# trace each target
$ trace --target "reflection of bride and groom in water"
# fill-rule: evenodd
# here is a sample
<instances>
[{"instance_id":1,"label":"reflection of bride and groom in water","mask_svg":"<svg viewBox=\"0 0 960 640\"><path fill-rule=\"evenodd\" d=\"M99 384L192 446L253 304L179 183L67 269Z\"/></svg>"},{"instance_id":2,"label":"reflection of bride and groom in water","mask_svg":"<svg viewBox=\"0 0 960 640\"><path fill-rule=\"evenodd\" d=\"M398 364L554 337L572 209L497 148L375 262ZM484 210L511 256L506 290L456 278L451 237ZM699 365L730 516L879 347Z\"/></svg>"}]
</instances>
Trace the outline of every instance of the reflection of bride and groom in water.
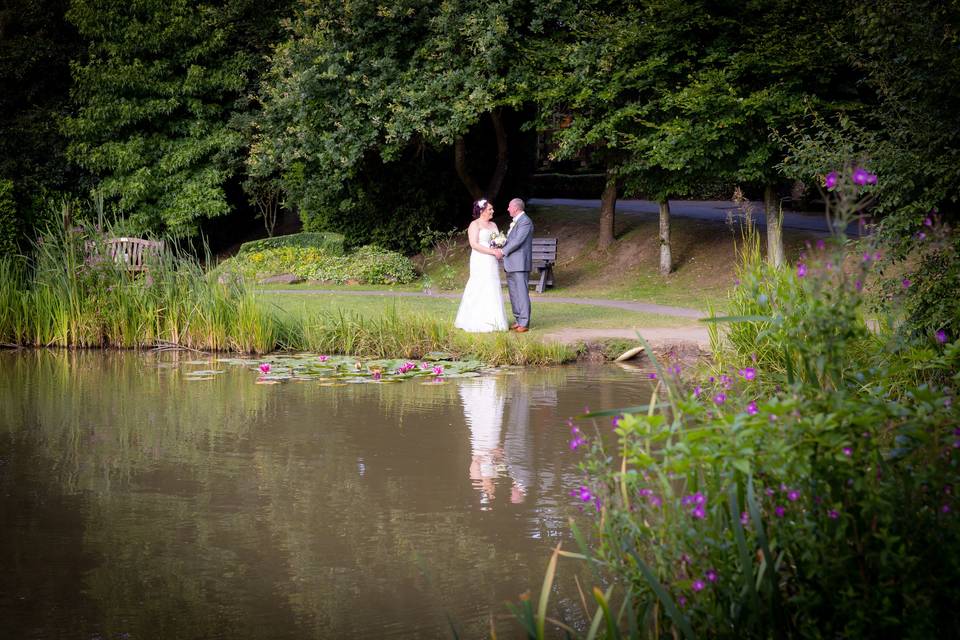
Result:
<instances>
[{"instance_id":1,"label":"reflection of bride and groom in water","mask_svg":"<svg viewBox=\"0 0 960 640\"><path fill-rule=\"evenodd\" d=\"M489 509L499 493L505 491L504 484L510 483L509 501L516 504L524 501L531 489L534 478L533 448L529 426L530 420L531 389L518 380L493 377L482 377L463 382L458 389L463 406L466 424L470 431L471 457L469 476L474 488L479 491L481 508ZM504 433L505 412L506 416L506 428Z\"/></svg>"}]
</instances>

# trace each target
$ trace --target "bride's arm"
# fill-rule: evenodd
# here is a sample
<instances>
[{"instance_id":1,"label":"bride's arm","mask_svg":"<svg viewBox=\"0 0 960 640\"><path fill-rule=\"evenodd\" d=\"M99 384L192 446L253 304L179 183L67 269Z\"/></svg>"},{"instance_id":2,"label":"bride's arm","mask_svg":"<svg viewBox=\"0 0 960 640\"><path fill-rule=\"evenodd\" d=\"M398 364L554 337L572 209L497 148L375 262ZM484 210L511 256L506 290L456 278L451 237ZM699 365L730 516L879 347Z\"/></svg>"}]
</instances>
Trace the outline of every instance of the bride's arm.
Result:
<instances>
[{"instance_id":1,"label":"bride's arm","mask_svg":"<svg viewBox=\"0 0 960 640\"><path fill-rule=\"evenodd\" d=\"M495 251L489 247L482 245L479 241L479 225L472 223L468 228L468 233L469 243L472 249L478 252L490 255L496 255Z\"/></svg>"}]
</instances>

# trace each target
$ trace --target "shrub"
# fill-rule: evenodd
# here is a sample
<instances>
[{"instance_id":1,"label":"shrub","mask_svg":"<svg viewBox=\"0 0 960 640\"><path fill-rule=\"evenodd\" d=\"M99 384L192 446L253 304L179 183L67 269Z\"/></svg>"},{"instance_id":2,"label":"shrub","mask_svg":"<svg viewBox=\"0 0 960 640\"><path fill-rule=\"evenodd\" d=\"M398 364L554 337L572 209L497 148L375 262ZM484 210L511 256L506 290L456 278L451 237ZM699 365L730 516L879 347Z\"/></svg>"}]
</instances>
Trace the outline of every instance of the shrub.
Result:
<instances>
[{"instance_id":1,"label":"shrub","mask_svg":"<svg viewBox=\"0 0 960 640\"><path fill-rule=\"evenodd\" d=\"M405 284L413 281L417 275L410 260L399 254L373 246L363 247L348 255L332 255L313 247L284 246L279 248L242 253L218 266L217 272L234 272L247 279L253 279L264 276L289 273L307 279L340 284L353 281L363 284Z\"/></svg>"},{"instance_id":2,"label":"shrub","mask_svg":"<svg viewBox=\"0 0 960 640\"><path fill-rule=\"evenodd\" d=\"M960 524L954 490L960 482L957 460L960 444L960 415L953 396L960 379L960 340L950 343L944 334L904 338L899 332L872 333L863 319L861 285L865 273L874 268L876 252L865 253L854 268L840 269L846 251L837 239L809 252L790 272L774 273L760 261L745 265L729 322L751 327L749 331L731 331L730 358L710 378L688 377L677 367L657 368L655 387L648 408L603 413L614 416L615 450L572 423L572 449L585 448L585 482L574 494L598 514L596 561L614 577L633 616L630 626L653 636L782 637L912 637L957 636L960 626L954 612L960 598ZM831 196L842 220L856 208L856 192L848 178Z\"/></svg>"},{"instance_id":3,"label":"shrub","mask_svg":"<svg viewBox=\"0 0 960 640\"><path fill-rule=\"evenodd\" d=\"M16 207L14 196L14 183L10 180L0 179L0 256L13 255L18 252L17 239L19 235Z\"/></svg>"},{"instance_id":4,"label":"shrub","mask_svg":"<svg viewBox=\"0 0 960 640\"><path fill-rule=\"evenodd\" d=\"M327 232L305 232L262 239L245 243L239 248L238 255L260 252L287 247L312 248L327 254L340 256L344 255L344 238L342 234Z\"/></svg>"}]
</instances>

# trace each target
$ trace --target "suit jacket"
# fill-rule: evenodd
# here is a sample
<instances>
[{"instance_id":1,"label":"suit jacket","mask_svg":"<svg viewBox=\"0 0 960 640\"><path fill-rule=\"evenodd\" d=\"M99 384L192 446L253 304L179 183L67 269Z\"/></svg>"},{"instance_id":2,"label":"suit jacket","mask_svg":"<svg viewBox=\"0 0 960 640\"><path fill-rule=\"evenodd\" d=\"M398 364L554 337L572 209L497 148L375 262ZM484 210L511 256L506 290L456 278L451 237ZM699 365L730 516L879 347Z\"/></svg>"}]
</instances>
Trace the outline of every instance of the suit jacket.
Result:
<instances>
[{"instance_id":1,"label":"suit jacket","mask_svg":"<svg viewBox=\"0 0 960 640\"><path fill-rule=\"evenodd\" d=\"M532 272L533 238L534 224L526 213L516 218L514 228L509 232L507 241L502 250L504 254L503 260L504 270L508 272Z\"/></svg>"}]
</instances>

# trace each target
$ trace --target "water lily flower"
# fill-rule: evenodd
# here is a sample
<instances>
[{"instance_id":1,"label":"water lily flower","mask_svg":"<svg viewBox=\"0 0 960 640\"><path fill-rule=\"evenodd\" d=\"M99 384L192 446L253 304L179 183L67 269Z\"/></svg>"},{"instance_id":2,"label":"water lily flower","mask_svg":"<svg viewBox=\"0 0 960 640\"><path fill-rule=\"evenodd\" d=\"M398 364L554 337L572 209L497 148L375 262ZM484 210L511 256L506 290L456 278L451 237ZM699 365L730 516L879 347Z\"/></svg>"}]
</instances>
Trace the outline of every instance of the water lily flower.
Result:
<instances>
[{"instance_id":1,"label":"water lily flower","mask_svg":"<svg viewBox=\"0 0 960 640\"><path fill-rule=\"evenodd\" d=\"M372 372L372 378L377 381L381 380L382 376L382 375L381 371L377 370L376 370Z\"/></svg>"},{"instance_id":2,"label":"water lily flower","mask_svg":"<svg viewBox=\"0 0 960 640\"><path fill-rule=\"evenodd\" d=\"M266 374L270 372L271 370L271 365L268 363L261 363L259 366L259 371L260 369L261 373Z\"/></svg>"},{"instance_id":3,"label":"water lily flower","mask_svg":"<svg viewBox=\"0 0 960 640\"><path fill-rule=\"evenodd\" d=\"M318 359L321 362L325 362L329 360L329 356L327 355L320 355L319 354Z\"/></svg>"},{"instance_id":4,"label":"water lily flower","mask_svg":"<svg viewBox=\"0 0 960 640\"><path fill-rule=\"evenodd\" d=\"M442 366L438 365L433 367L432 371L435 376L439 376L443 374L444 370Z\"/></svg>"}]
</instances>

